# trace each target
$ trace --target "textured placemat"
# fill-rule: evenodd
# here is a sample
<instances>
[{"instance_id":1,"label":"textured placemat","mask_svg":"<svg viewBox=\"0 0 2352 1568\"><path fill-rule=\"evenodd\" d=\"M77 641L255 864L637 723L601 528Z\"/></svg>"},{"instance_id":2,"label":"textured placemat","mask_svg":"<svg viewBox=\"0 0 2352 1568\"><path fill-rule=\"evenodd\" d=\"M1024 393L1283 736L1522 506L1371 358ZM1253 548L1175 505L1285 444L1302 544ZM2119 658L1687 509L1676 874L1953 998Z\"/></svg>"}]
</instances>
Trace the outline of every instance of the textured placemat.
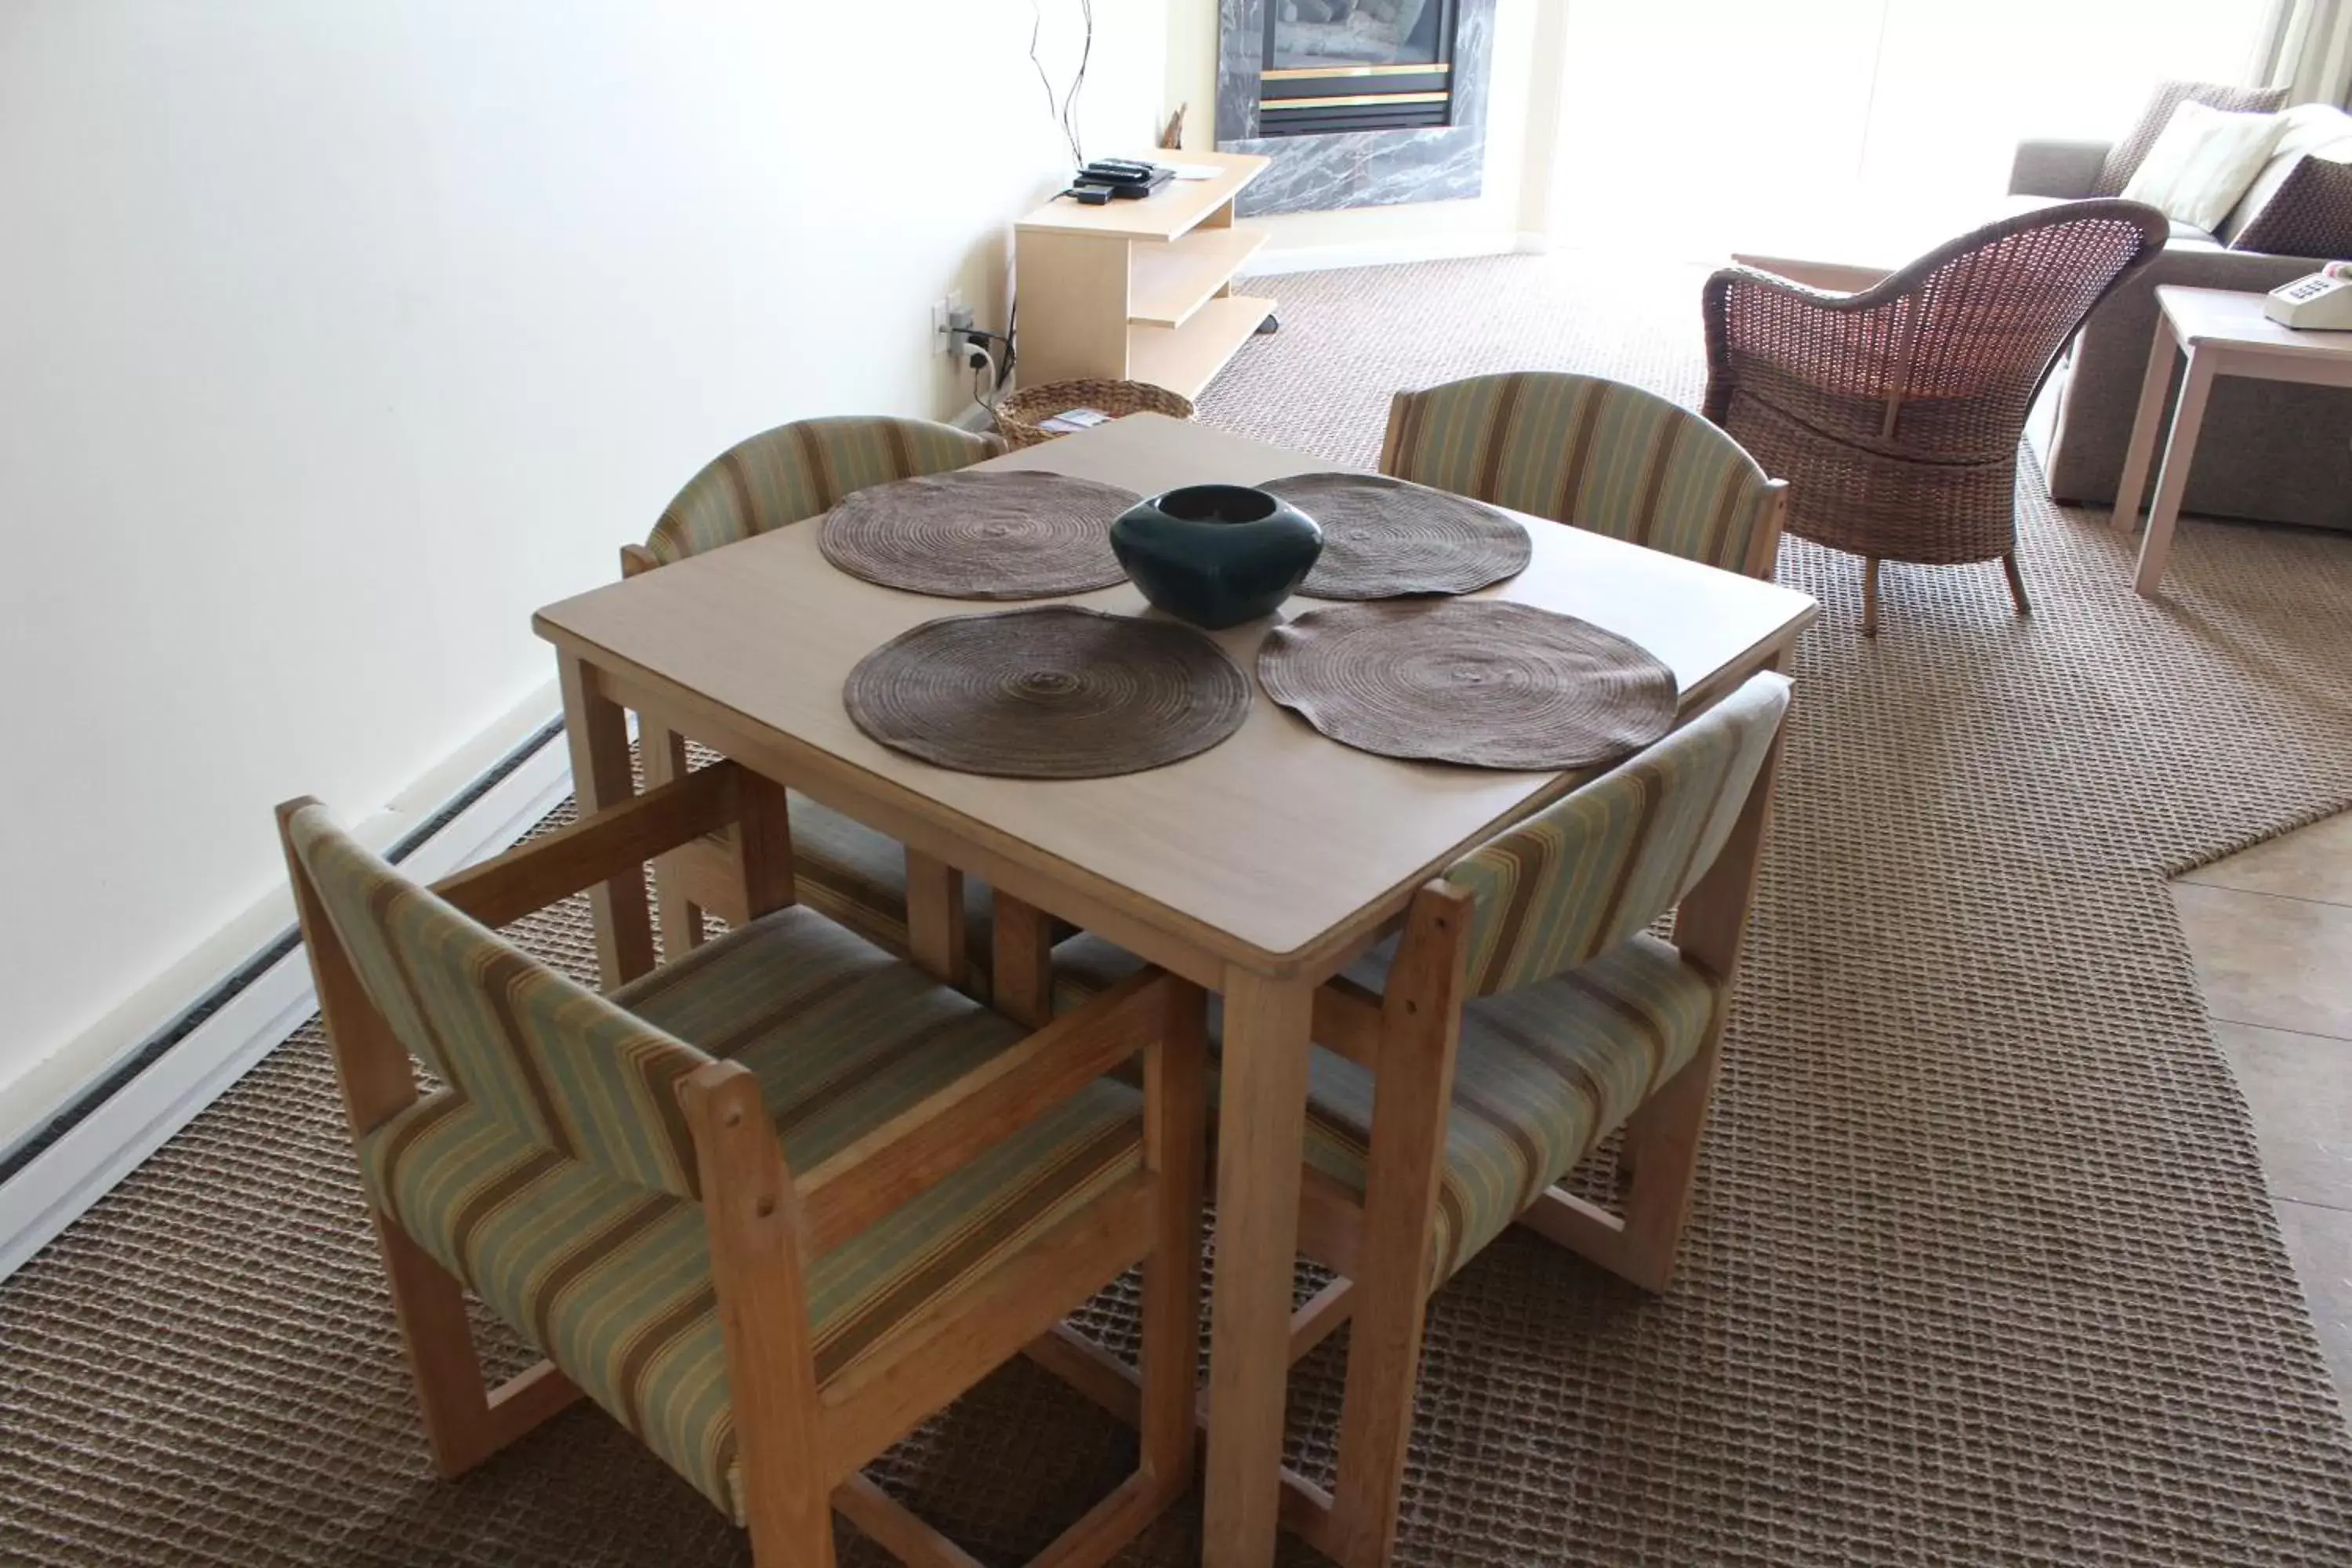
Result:
<instances>
[{"instance_id":1,"label":"textured placemat","mask_svg":"<svg viewBox=\"0 0 2352 1568\"><path fill-rule=\"evenodd\" d=\"M938 596L973 599L1029 599L1084 592L1119 584L1126 577L1108 543L1108 525L1140 497L1114 486L1044 471L957 470L869 487L844 498L821 521L820 544L825 558L841 570L882 585Z\"/></svg>"},{"instance_id":2,"label":"textured placemat","mask_svg":"<svg viewBox=\"0 0 2352 1568\"><path fill-rule=\"evenodd\" d=\"M1138 773L1206 751L1232 734L1246 716L1252 698L1246 675L1208 638L1184 626L1064 605L935 619L902 634L862 659L845 684L844 702L859 729L887 746L957 771L1009 777L1071 779Z\"/></svg>"},{"instance_id":3,"label":"textured placemat","mask_svg":"<svg viewBox=\"0 0 2352 1568\"><path fill-rule=\"evenodd\" d=\"M1556 770L1612 764L1667 733L1676 712L1676 683L1670 669L1633 642L1574 617L1503 601L1454 599L1428 603L1377 603L1309 611L1271 631L1260 649L1257 672L1269 695L1335 741L1382 755L1507 769Z\"/></svg>"},{"instance_id":4,"label":"textured placemat","mask_svg":"<svg viewBox=\"0 0 2352 1568\"><path fill-rule=\"evenodd\" d=\"M1527 566L1532 545L1522 524L1487 506L1444 491L1379 475L1334 471L1293 476L1269 480L1260 487L1290 501L1321 525L1325 550L1298 592L1329 599L1373 599L1412 595L1467 593L1515 575Z\"/></svg>"}]
</instances>

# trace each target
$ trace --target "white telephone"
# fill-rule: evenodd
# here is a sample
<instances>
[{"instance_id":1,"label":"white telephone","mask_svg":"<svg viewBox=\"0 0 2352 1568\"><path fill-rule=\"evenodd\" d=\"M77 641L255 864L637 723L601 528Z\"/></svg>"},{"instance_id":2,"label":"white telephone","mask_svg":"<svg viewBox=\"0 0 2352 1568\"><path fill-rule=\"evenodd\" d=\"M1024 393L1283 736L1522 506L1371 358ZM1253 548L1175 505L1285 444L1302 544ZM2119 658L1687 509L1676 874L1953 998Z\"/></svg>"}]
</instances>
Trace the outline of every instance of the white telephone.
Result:
<instances>
[{"instance_id":1,"label":"white telephone","mask_svg":"<svg viewBox=\"0 0 2352 1568\"><path fill-rule=\"evenodd\" d=\"M2286 283L2271 291L2264 305L2267 318L2293 329L2321 330L2352 330L2352 262L2329 262L2320 272Z\"/></svg>"}]
</instances>

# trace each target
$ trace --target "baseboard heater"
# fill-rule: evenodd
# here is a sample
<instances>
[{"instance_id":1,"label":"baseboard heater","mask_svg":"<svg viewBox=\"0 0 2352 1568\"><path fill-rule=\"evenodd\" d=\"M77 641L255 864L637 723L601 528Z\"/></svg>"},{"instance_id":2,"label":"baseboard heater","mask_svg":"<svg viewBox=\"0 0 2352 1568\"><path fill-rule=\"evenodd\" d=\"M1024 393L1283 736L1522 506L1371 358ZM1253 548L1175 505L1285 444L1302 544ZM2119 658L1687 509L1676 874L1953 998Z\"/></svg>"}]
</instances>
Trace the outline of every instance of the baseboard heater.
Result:
<instances>
[{"instance_id":1,"label":"baseboard heater","mask_svg":"<svg viewBox=\"0 0 2352 1568\"><path fill-rule=\"evenodd\" d=\"M194 1032L245 992L300 944L299 929L291 925L75 1094L40 1123L22 1132L0 1158L0 1187L8 1183L163 1059ZM383 858L396 865L408 858L524 765L563 731L560 717L542 726L392 846Z\"/></svg>"}]
</instances>

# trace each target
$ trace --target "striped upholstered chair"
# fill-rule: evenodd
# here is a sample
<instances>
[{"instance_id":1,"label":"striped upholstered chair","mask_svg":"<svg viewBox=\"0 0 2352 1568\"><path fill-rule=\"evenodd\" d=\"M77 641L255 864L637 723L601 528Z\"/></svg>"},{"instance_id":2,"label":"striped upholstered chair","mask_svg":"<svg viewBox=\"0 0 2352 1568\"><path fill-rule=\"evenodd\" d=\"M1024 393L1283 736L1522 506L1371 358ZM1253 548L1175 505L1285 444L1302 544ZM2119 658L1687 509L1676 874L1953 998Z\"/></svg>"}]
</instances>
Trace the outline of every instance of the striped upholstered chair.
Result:
<instances>
[{"instance_id":1,"label":"striped upholstered chair","mask_svg":"<svg viewBox=\"0 0 2352 1568\"><path fill-rule=\"evenodd\" d=\"M1402 935L1322 987L1316 999L1299 1233L1300 1251L1341 1276L1293 1317L1294 1360L1353 1318L1333 1494L1289 1477L1285 1517L1344 1568L1370 1568L1387 1560L1394 1537L1426 1298L1516 1219L1653 1291L1669 1284L1691 1191L1765 816L1788 682L1765 673L1653 748L1460 858L1413 898ZM1140 973L1139 962L1091 934L1057 948L1059 1000L1067 1006ZM1619 1213L1588 1203L1556 1184L1619 1127L1630 1178ZM1647 929L1708 879L1706 918L1667 943Z\"/></svg>"},{"instance_id":2,"label":"striped upholstered chair","mask_svg":"<svg viewBox=\"0 0 2352 1568\"><path fill-rule=\"evenodd\" d=\"M746 812L782 810L777 788L724 762L425 890L360 847L309 800L280 808L281 834L375 1228L437 1469L462 1473L585 1394L737 1521L762 1568L830 1568L833 1509L914 1562L971 1561L865 1479L860 1467L1139 1260L1144 1266L1144 1359L1152 1396L1139 1471L1056 1544L1057 1562L1100 1562L1188 1486L1193 1451L1204 1002L1196 988L1153 972L1034 1034L805 907L767 907L789 879L752 895L754 919L605 998L544 967L489 930ZM547 1359L496 1389L487 1389L467 1327L467 1289ZM1140 1054L1142 1091L1104 1074ZM412 1055L444 1086L420 1100Z\"/></svg>"},{"instance_id":3,"label":"striped upholstered chair","mask_svg":"<svg viewBox=\"0 0 2352 1568\"><path fill-rule=\"evenodd\" d=\"M1561 373L1517 373L1475 377L1393 397L1381 462L1381 472L1588 530L1768 581L1774 574L1786 492L1734 440L1699 416L1642 389L1601 378Z\"/></svg>"},{"instance_id":4,"label":"striped upholstered chair","mask_svg":"<svg viewBox=\"0 0 2352 1568\"><path fill-rule=\"evenodd\" d=\"M825 513L850 491L884 482L965 467L1002 452L998 438L925 420L881 416L843 416L796 421L747 438L705 466L669 503L644 545L623 546L622 574L631 576ZM801 895L811 906L897 952L907 949L905 851L887 837L796 794L789 812ZM664 932L682 935L686 946L701 941L705 910L729 921L742 918L727 845L692 847L656 867L656 888ZM678 777L688 767L686 741L656 718L641 714L641 744L649 783ZM980 962L959 983L983 985L991 929L985 887L966 878L967 942Z\"/></svg>"}]
</instances>

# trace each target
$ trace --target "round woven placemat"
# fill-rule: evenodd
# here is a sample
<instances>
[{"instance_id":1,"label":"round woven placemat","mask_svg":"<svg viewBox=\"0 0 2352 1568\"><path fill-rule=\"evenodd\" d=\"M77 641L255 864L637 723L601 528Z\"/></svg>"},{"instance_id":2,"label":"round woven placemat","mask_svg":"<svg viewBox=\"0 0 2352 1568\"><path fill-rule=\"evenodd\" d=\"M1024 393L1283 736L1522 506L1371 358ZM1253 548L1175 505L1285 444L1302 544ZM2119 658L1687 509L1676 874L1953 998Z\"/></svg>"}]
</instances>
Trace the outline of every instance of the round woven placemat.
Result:
<instances>
[{"instance_id":1,"label":"round woven placemat","mask_svg":"<svg viewBox=\"0 0 2352 1568\"><path fill-rule=\"evenodd\" d=\"M1467 593L1515 575L1528 564L1532 545L1523 526L1495 510L1469 499L1383 476L1349 472L1324 472L1286 477L1268 481L1260 487L1292 502L1321 526L1326 544L1317 565L1297 591L1310 596L1335 599L1373 599L1412 595Z\"/></svg>"},{"instance_id":2,"label":"round woven placemat","mask_svg":"<svg viewBox=\"0 0 2352 1568\"><path fill-rule=\"evenodd\" d=\"M1097 777L1146 771L1205 751L1231 736L1247 715L1252 697L1247 677L1213 641L1188 627L1065 605L933 619L889 641L859 662L845 685L844 700L854 721L877 742L943 767L997 776L1056 779Z\"/></svg>"},{"instance_id":3,"label":"round woven placemat","mask_svg":"<svg viewBox=\"0 0 2352 1568\"><path fill-rule=\"evenodd\" d=\"M1427 603L1379 603L1309 611L1272 630L1262 647L1257 673L1270 696L1334 740L1377 754L1506 769L1558 770L1612 764L1666 734L1676 714L1676 682L1669 668L1624 637L1572 617L1514 603L1459 599Z\"/></svg>"},{"instance_id":4,"label":"round woven placemat","mask_svg":"<svg viewBox=\"0 0 2352 1568\"><path fill-rule=\"evenodd\" d=\"M824 555L838 569L878 584L938 596L975 599L1042 598L1111 586L1126 578L1108 542L1108 525L1140 497L1117 487L1049 472L957 470L881 484L851 493L824 517L819 538Z\"/></svg>"}]
</instances>

